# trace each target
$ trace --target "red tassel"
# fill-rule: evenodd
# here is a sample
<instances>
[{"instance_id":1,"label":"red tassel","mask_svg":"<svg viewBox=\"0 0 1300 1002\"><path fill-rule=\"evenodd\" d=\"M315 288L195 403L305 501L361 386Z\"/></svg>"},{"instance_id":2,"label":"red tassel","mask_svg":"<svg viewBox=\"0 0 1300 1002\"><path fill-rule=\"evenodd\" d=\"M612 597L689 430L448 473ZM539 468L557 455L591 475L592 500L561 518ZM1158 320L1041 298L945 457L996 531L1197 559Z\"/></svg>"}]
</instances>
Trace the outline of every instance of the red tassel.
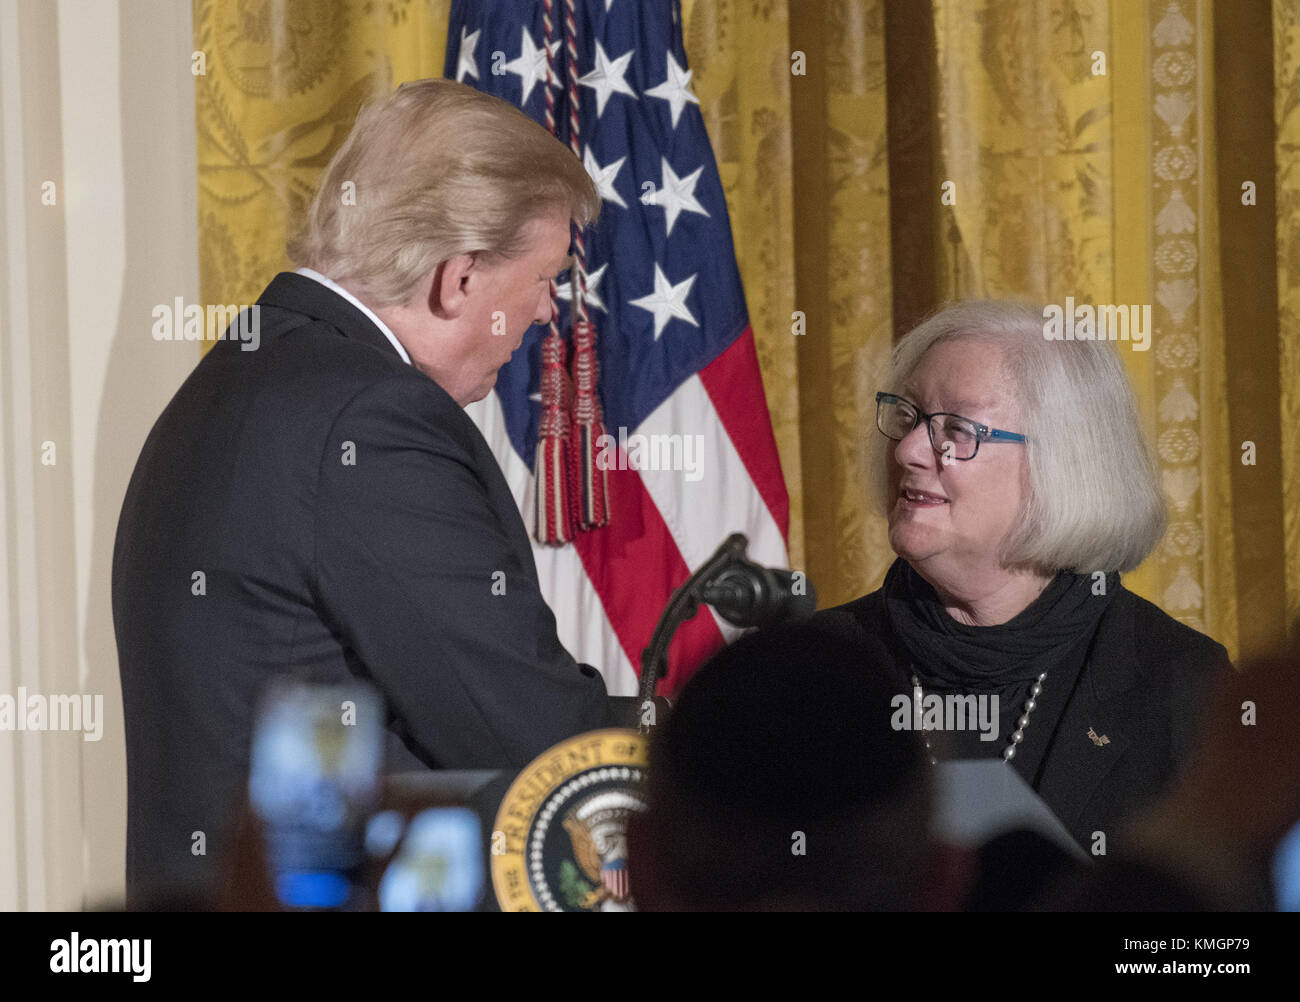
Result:
<instances>
[{"instance_id":1,"label":"red tassel","mask_svg":"<svg viewBox=\"0 0 1300 1002\"><path fill-rule=\"evenodd\" d=\"M534 466L536 497L535 539L545 544L564 545L578 532L606 525L609 519L606 470L600 468L601 439L605 432L597 390L596 333L585 312L585 247L581 228L573 231L576 261L573 269L574 349L573 365L575 390L571 397L564 372L565 347L555 321L556 287L551 285L552 313L550 333L542 345L542 411ZM568 72L569 140L572 152L581 161L575 0L565 0L564 37ZM554 39L553 0L542 0L548 70L546 122L551 133L556 135L556 112L553 90L559 87L554 65Z\"/></svg>"},{"instance_id":2,"label":"red tassel","mask_svg":"<svg viewBox=\"0 0 1300 1002\"><path fill-rule=\"evenodd\" d=\"M538 542L548 545L563 545L573 538L575 526L573 502L569 488L570 449L566 378L564 367L565 345L553 324L551 332L541 343L541 387L542 405L534 465L536 498L534 535Z\"/></svg>"},{"instance_id":3,"label":"red tassel","mask_svg":"<svg viewBox=\"0 0 1300 1002\"><path fill-rule=\"evenodd\" d=\"M583 530L602 527L609 521L607 473L598 461L601 439L606 433L597 390L598 362L595 351L596 332L593 324L585 320L575 321L573 329L574 345L573 371L576 394L574 402L570 465L578 509L576 516L578 526Z\"/></svg>"}]
</instances>

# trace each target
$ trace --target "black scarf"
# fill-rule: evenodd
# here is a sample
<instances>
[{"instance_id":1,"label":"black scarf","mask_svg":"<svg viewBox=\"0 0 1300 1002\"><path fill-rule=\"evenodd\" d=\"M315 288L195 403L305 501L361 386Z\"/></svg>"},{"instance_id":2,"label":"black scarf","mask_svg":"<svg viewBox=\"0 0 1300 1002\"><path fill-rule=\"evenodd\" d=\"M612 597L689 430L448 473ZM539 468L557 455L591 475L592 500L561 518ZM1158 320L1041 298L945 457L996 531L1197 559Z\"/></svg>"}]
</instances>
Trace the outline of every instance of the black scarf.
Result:
<instances>
[{"instance_id":1,"label":"black scarf","mask_svg":"<svg viewBox=\"0 0 1300 1002\"><path fill-rule=\"evenodd\" d=\"M1106 573L1104 595L1093 595L1093 576L1061 570L1035 601L1007 623L990 626L969 626L950 617L933 588L901 557L890 567L883 584L885 615L895 636L911 657L917 677L929 688L966 692L997 692L1008 698L1041 673L1057 667L1091 639L1102 616L1120 587L1119 573Z\"/></svg>"}]
</instances>

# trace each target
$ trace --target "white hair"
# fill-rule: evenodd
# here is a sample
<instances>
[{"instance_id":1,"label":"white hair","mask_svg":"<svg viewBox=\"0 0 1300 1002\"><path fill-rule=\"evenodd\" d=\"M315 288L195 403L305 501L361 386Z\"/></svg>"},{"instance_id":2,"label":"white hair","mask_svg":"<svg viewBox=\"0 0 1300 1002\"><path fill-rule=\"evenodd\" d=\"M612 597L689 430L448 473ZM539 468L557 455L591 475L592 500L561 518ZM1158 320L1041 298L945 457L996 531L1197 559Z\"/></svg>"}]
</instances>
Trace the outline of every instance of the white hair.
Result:
<instances>
[{"instance_id":1,"label":"white hair","mask_svg":"<svg viewBox=\"0 0 1300 1002\"><path fill-rule=\"evenodd\" d=\"M358 293L369 305L386 306L407 301L439 263L464 253L481 253L488 264L523 253L530 221L563 209L580 228L593 223L601 210L598 190L573 152L515 106L465 85L440 78L404 83L389 96L366 106L325 170L300 232L288 245L287 254L295 264L309 266ZM340 195L351 185L347 202Z\"/></svg>"},{"instance_id":2,"label":"white hair","mask_svg":"<svg viewBox=\"0 0 1300 1002\"><path fill-rule=\"evenodd\" d=\"M1001 545L1001 560L1008 566L1030 566L1050 574L1065 568L1076 573L1131 571L1159 544L1167 526L1167 512L1157 469L1141 429L1135 398L1115 346L1107 341L1054 341L1044 337L1043 310L1023 303L989 300L957 302L941 309L904 336L894 347L887 391L899 392L931 348L947 341L972 338L998 346L1020 410L1019 432L1026 436L1028 488L1022 515ZM882 513L889 510L886 457L892 442L876 432L871 467L875 499Z\"/></svg>"}]
</instances>

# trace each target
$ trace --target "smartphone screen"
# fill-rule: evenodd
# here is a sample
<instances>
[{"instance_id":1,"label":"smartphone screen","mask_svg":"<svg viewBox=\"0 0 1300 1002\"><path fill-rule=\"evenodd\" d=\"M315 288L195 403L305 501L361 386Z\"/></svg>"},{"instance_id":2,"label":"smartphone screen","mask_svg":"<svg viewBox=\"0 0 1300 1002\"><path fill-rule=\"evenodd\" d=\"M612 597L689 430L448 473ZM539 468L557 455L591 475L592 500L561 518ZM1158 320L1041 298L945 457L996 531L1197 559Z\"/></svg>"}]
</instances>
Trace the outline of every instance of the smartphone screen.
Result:
<instances>
[{"instance_id":1,"label":"smartphone screen","mask_svg":"<svg viewBox=\"0 0 1300 1002\"><path fill-rule=\"evenodd\" d=\"M1279 911L1300 912L1300 823L1298 823L1280 843L1273 861L1274 889Z\"/></svg>"},{"instance_id":2,"label":"smartphone screen","mask_svg":"<svg viewBox=\"0 0 1300 1002\"><path fill-rule=\"evenodd\" d=\"M336 909L349 907L359 892L360 873L365 861L365 822L377 803L383 752L383 714L381 698L373 688L361 682L334 685L282 681L272 686L263 697L254 731L249 780L250 801L261 822L275 893L285 907L297 909Z\"/></svg>"},{"instance_id":3,"label":"smartphone screen","mask_svg":"<svg viewBox=\"0 0 1300 1002\"><path fill-rule=\"evenodd\" d=\"M402 912L429 911L474 911L482 902L485 886L483 833L476 812L462 806L424 809L410 821L400 846L381 877L378 892L380 910Z\"/></svg>"}]
</instances>

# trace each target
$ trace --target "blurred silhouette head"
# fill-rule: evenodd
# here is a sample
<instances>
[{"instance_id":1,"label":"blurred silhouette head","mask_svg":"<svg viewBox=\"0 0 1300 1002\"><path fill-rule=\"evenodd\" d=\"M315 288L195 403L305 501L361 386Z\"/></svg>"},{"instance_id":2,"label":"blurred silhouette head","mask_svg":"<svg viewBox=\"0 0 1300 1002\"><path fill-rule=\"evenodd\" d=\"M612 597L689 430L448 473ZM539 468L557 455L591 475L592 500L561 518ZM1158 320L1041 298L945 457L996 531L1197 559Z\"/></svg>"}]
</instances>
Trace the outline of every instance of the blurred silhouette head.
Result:
<instances>
[{"instance_id":1,"label":"blurred silhouette head","mask_svg":"<svg viewBox=\"0 0 1300 1002\"><path fill-rule=\"evenodd\" d=\"M897 910L953 906L933 896L933 853L926 836L934 794L924 748L917 733L890 729L892 687L854 647L806 623L773 628L745 636L715 656L685 687L674 710L655 729L651 743L646 812L633 818L629 832L629 870L638 907L647 910Z\"/></svg>"}]
</instances>

